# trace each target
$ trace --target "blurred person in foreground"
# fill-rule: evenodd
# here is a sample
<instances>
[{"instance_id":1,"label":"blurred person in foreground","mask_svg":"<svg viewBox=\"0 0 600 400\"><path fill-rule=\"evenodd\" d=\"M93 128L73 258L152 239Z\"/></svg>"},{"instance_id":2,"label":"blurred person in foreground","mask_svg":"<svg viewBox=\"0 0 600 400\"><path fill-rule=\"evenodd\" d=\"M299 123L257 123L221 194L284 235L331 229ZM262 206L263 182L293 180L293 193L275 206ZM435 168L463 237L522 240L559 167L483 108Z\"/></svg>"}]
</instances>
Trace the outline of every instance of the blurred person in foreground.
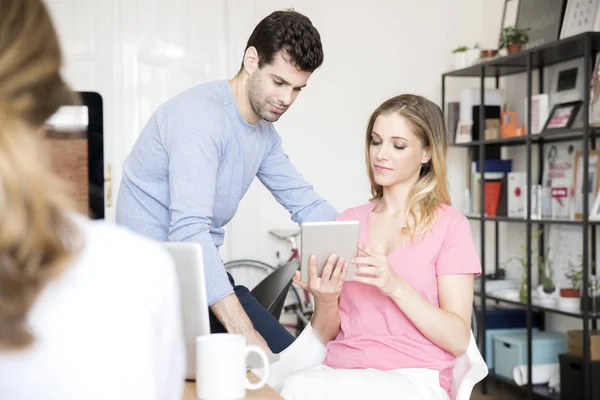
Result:
<instances>
[{"instance_id":1,"label":"blurred person in foreground","mask_svg":"<svg viewBox=\"0 0 600 400\"><path fill-rule=\"evenodd\" d=\"M89 399L182 399L185 361L178 288L172 260L150 240L103 222L94 222L72 210L62 183L50 171L43 149L46 121L63 105L78 104L77 96L67 87L60 74L62 56L56 33L46 8L40 0L0 0L0 398L15 400L48 399L72 400Z\"/></svg>"}]
</instances>

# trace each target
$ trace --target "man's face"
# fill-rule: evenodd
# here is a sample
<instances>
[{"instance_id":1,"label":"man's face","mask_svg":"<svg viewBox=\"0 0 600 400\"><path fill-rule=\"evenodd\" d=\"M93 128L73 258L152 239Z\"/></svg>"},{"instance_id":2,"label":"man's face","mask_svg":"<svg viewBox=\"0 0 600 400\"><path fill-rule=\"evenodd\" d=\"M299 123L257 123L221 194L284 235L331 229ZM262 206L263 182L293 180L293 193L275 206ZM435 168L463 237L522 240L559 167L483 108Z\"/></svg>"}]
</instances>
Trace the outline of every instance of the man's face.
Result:
<instances>
[{"instance_id":1,"label":"man's face","mask_svg":"<svg viewBox=\"0 0 600 400\"><path fill-rule=\"evenodd\" d=\"M276 53L271 63L263 65L262 68L257 68L250 75L248 83L248 91L249 99L252 109L260 118L270 122L275 122L292 105L302 88L305 87L311 73L300 70L290 63L289 58L285 52L280 51Z\"/></svg>"}]
</instances>

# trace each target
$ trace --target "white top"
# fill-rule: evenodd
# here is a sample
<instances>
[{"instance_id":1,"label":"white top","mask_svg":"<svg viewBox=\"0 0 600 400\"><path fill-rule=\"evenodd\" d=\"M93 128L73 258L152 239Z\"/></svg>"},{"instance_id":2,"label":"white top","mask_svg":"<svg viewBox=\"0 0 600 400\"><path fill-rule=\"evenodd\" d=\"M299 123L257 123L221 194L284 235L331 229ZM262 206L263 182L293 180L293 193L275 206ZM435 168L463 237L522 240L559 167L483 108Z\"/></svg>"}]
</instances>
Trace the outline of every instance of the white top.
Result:
<instances>
[{"instance_id":1,"label":"white top","mask_svg":"<svg viewBox=\"0 0 600 400\"><path fill-rule=\"evenodd\" d=\"M101 399L122 400L182 399L184 385L185 353L183 337L179 294L173 262L169 256L153 242L109 223L91 221L77 218L77 223L85 241L84 249L76 260L60 277L45 288L29 313L28 320L35 337L34 345L22 352L0 353L0 399L20 400L51 399L62 400Z\"/></svg>"}]
</instances>

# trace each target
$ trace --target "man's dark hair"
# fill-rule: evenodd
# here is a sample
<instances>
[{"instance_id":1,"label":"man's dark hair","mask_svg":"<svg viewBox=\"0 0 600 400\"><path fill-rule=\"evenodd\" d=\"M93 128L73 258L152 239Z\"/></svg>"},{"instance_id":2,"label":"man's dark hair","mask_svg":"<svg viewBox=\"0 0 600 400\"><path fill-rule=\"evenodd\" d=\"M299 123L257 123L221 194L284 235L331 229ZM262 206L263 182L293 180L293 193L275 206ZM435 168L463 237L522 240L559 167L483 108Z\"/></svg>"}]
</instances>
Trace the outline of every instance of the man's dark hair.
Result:
<instances>
[{"instance_id":1,"label":"man's dark hair","mask_svg":"<svg viewBox=\"0 0 600 400\"><path fill-rule=\"evenodd\" d=\"M312 24L309 18L293 10L277 11L264 18L255 28L247 43L246 50L252 46L256 48L259 58L259 67L271 63L276 53L281 50L285 50L291 58L291 63L301 70L307 72L314 72L322 63L324 57L320 35L317 30Z\"/></svg>"}]
</instances>

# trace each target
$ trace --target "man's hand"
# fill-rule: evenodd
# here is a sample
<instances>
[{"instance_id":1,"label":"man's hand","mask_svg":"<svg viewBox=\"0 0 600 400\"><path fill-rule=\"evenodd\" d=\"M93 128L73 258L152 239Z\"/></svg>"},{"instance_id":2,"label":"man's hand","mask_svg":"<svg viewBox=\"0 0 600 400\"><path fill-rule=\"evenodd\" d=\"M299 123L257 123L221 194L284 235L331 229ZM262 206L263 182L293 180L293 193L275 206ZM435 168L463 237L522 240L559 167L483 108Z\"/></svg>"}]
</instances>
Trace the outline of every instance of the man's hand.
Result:
<instances>
[{"instance_id":1,"label":"man's hand","mask_svg":"<svg viewBox=\"0 0 600 400\"><path fill-rule=\"evenodd\" d=\"M252 329L252 330L246 334L242 333L246 338L247 344L249 345L251 344L259 346L266 354L271 354L272 352L264 338L253 328Z\"/></svg>"},{"instance_id":2,"label":"man's hand","mask_svg":"<svg viewBox=\"0 0 600 400\"><path fill-rule=\"evenodd\" d=\"M247 344L253 344L257 345L268 354L273 353L264 339L254 328L252 323L235 294L230 294L215 304L210 308L226 329L228 333L239 334L246 337Z\"/></svg>"}]
</instances>

